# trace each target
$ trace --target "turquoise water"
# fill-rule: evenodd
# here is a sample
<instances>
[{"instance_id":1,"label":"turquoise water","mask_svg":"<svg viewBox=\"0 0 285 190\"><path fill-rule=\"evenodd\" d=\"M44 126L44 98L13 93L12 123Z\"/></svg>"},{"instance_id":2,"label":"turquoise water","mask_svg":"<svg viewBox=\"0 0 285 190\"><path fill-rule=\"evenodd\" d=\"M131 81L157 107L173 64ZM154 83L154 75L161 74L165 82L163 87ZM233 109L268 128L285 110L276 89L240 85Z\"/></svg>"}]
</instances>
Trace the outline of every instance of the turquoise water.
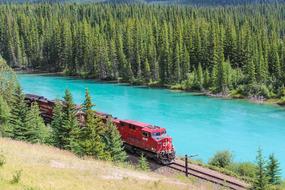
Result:
<instances>
[{"instance_id":1,"label":"turquoise water","mask_svg":"<svg viewBox=\"0 0 285 190\"><path fill-rule=\"evenodd\" d=\"M73 94L76 103L82 103L84 98L85 89L88 88L96 105L96 110L112 114L117 117L123 119L130 119L137 120L161 126L167 128L168 134L172 136L176 150L178 155L191 154L199 154L196 158L206 161L217 151L226 149L232 151L236 161L254 161L258 147L262 148L266 156L271 153L275 153L281 163L284 178L285 176L285 109L277 106L263 105L255 104L242 100L225 100L195 95L190 93L180 92L174 92L169 90L159 89L153 89L138 87L133 87L115 84L98 83L91 80L82 80L65 77L33 75L18 75L20 83L25 93L35 93L53 99L62 97L66 88L69 88Z\"/></svg>"}]
</instances>

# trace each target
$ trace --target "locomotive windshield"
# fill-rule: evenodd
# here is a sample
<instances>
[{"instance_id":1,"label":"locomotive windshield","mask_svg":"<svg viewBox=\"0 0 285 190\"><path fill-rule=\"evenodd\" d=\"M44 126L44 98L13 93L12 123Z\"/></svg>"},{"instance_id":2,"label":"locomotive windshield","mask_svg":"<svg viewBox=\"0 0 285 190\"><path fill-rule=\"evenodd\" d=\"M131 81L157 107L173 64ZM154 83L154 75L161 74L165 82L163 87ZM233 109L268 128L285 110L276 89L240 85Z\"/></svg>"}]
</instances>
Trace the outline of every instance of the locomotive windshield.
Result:
<instances>
[{"instance_id":1,"label":"locomotive windshield","mask_svg":"<svg viewBox=\"0 0 285 190\"><path fill-rule=\"evenodd\" d=\"M162 138L166 135L166 131L164 129L164 131L152 133L152 137L157 138Z\"/></svg>"}]
</instances>

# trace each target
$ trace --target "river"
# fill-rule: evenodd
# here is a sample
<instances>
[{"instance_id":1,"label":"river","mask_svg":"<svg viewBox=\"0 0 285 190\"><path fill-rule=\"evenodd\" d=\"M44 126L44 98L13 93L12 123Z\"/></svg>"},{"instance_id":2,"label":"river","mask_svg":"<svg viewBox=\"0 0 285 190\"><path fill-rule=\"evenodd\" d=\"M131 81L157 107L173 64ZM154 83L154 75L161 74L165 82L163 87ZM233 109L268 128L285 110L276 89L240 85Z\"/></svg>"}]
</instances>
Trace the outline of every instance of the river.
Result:
<instances>
[{"instance_id":1,"label":"river","mask_svg":"<svg viewBox=\"0 0 285 190\"><path fill-rule=\"evenodd\" d=\"M88 88L96 105L95 109L99 111L109 113L119 118L136 120L160 126L166 128L168 133L173 139L177 154L183 156L184 154L199 155L194 159L199 159L206 161L216 152L222 150L229 150L233 153L235 161L254 161L258 147L262 147L265 157L273 152L281 163L282 175L285 179L285 109L274 105L264 105L251 103L245 100L227 100L195 95L194 93L176 92L164 89L155 89L115 84L97 82L93 80L83 80L67 77L24 74L19 74L18 79L25 93L32 93L44 96L51 99L62 98L66 88L70 89L77 104L82 103L84 99L85 89Z\"/></svg>"}]
</instances>

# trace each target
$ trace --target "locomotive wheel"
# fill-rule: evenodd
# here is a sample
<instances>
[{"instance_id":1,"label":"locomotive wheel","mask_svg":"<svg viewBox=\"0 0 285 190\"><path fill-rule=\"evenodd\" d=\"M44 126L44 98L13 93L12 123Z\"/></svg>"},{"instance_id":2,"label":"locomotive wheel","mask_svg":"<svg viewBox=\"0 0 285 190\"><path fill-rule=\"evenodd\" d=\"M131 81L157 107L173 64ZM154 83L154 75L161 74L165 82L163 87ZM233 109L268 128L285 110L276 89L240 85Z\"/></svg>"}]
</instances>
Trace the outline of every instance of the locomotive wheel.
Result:
<instances>
[{"instance_id":1,"label":"locomotive wheel","mask_svg":"<svg viewBox=\"0 0 285 190\"><path fill-rule=\"evenodd\" d=\"M161 161L160 159L160 163L163 165L168 165L172 162L166 159L162 159Z\"/></svg>"},{"instance_id":2,"label":"locomotive wheel","mask_svg":"<svg viewBox=\"0 0 285 190\"><path fill-rule=\"evenodd\" d=\"M159 162L163 165L168 165L172 163L173 159L170 157L172 156L164 152L161 152L158 156L158 158Z\"/></svg>"}]
</instances>

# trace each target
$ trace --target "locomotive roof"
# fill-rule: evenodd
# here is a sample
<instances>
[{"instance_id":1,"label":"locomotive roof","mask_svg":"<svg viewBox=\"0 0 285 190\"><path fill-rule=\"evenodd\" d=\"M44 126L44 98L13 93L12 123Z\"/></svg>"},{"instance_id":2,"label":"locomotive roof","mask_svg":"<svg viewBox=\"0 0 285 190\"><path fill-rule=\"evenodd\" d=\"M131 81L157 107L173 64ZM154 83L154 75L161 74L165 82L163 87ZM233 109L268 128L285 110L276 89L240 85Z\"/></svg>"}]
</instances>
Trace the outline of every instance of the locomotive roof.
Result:
<instances>
[{"instance_id":1,"label":"locomotive roof","mask_svg":"<svg viewBox=\"0 0 285 190\"><path fill-rule=\"evenodd\" d=\"M145 123L132 120L123 120L121 121L135 126L138 127L142 128L144 131L151 132L157 132L163 130L164 130L164 128L160 128L162 127L152 125Z\"/></svg>"},{"instance_id":2,"label":"locomotive roof","mask_svg":"<svg viewBox=\"0 0 285 190\"><path fill-rule=\"evenodd\" d=\"M28 98L39 101L48 102L49 100L43 96L40 96L32 94L25 94L25 97Z\"/></svg>"}]
</instances>

